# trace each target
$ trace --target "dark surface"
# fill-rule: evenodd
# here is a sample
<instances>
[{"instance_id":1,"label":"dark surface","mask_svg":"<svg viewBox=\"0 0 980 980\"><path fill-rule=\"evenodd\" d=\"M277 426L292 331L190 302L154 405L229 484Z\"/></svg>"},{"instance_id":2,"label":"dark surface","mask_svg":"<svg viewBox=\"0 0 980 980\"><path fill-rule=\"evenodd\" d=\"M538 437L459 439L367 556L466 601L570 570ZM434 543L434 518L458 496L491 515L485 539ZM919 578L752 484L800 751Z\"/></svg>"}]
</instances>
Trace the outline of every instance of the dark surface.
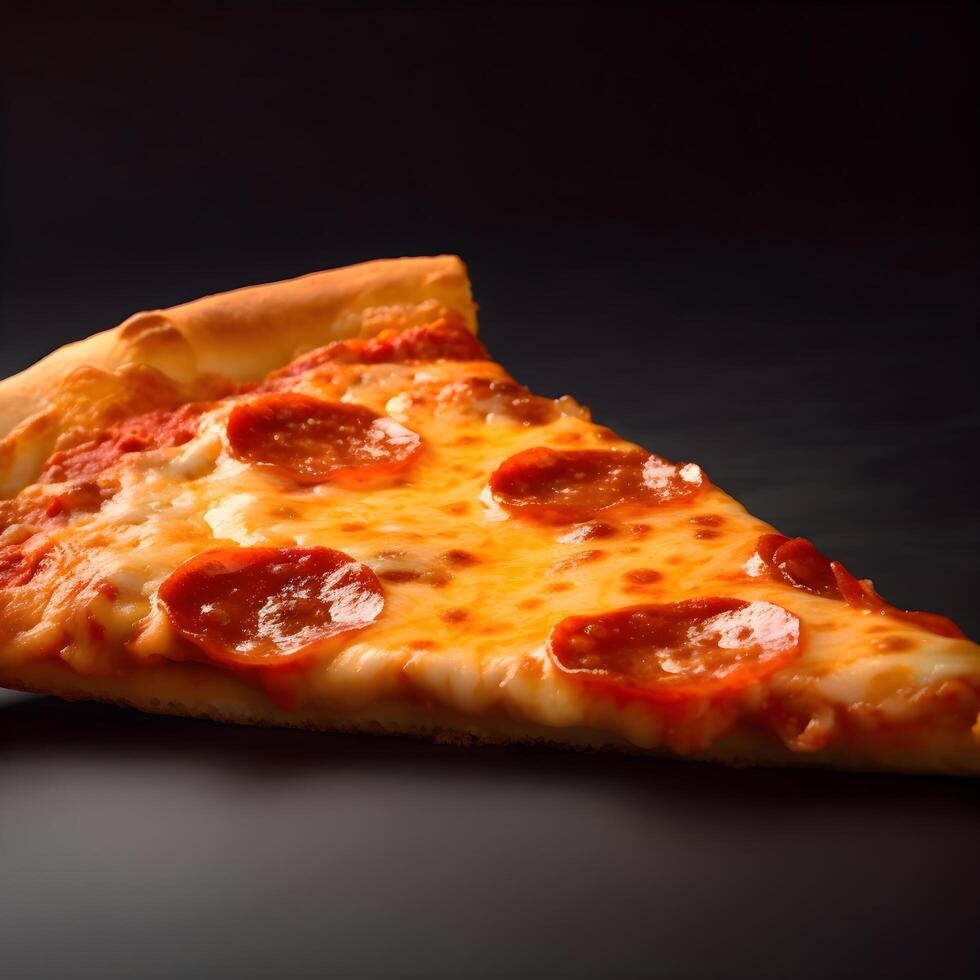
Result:
<instances>
[{"instance_id":1,"label":"dark surface","mask_svg":"<svg viewBox=\"0 0 980 980\"><path fill-rule=\"evenodd\" d=\"M946 612L977 636L977 518L975 20L965 6L483 7L215 3L190 6L13 6L5 17L2 319L4 372L20 369L56 345L117 322L135 309L374 256L458 251L471 263L487 345L523 380L544 393L571 392L592 406L597 418L669 457L699 460L717 483L785 531L807 535L898 604ZM559 977L964 976L980 972L975 922L980 791L976 782L803 772L758 772L522 750L457 750L418 743L244 730L5 694L0 705L0 972L13 978Z\"/></svg>"}]
</instances>

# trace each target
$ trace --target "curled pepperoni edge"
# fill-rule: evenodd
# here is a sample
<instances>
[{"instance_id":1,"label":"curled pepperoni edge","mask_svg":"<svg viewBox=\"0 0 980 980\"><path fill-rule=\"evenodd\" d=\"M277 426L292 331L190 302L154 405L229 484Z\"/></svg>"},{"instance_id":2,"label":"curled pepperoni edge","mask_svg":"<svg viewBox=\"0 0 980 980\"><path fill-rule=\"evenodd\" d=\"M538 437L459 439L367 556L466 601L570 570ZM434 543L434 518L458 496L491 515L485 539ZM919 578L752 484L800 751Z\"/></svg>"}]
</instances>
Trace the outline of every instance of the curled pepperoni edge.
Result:
<instances>
[{"instance_id":1,"label":"curled pepperoni edge","mask_svg":"<svg viewBox=\"0 0 980 980\"><path fill-rule=\"evenodd\" d=\"M552 664L566 676L586 687L596 689L612 696L622 708L633 702L644 702L666 709L676 709L706 699L715 701L733 698L754 683L764 681L802 655L805 641L802 622L796 615L775 603L724 597L707 597L664 604L646 604L622 608L597 616L582 615L566 617L553 628L547 641L547 653ZM723 677L644 685L633 683L600 670L583 668L569 668L561 660L555 645L586 625L609 615L627 615L650 609L673 608L682 612L704 610L707 619L725 612L743 610L754 605L770 606L780 611L796 629L795 642L785 650L760 661L743 662Z\"/></svg>"},{"instance_id":2,"label":"curled pepperoni edge","mask_svg":"<svg viewBox=\"0 0 980 980\"><path fill-rule=\"evenodd\" d=\"M952 619L941 614L901 609L889 603L880 596L868 580L859 580L839 561L827 559L808 539L787 537L776 532L760 536L756 548L756 553L770 573L771 577L818 596L843 601L850 607L910 622L934 634L951 638L967 638ZM792 571L802 569L813 576L808 583L804 575L794 575Z\"/></svg>"},{"instance_id":3,"label":"curled pepperoni edge","mask_svg":"<svg viewBox=\"0 0 980 980\"><path fill-rule=\"evenodd\" d=\"M842 598L851 607L909 622L936 635L957 639L966 639L966 635L952 619L941 614L910 610L904 610L889 603L881 597L873 587L870 581L857 579L839 561L832 561L831 566Z\"/></svg>"},{"instance_id":4,"label":"curled pepperoni edge","mask_svg":"<svg viewBox=\"0 0 980 980\"><path fill-rule=\"evenodd\" d=\"M296 669L325 643L346 641L348 637L372 625L384 608L384 588L371 568L343 552L333 549L316 546L279 548L268 547L217 548L194 556L181 563L161 584L157 592L158 601L172 627L205 662L227 668L244 670L266 679L288 669ZM252 567L309 553L337 563L334 573L347 566L354 570L379 601L370 618L324 635L290 651L269 656L235 651L200 630L182 626L179 621L182 617L176 608L180 597L178 589L190 575L207 569L209 565L232 565L232 574Z\"/></svg>"}]
</instances>

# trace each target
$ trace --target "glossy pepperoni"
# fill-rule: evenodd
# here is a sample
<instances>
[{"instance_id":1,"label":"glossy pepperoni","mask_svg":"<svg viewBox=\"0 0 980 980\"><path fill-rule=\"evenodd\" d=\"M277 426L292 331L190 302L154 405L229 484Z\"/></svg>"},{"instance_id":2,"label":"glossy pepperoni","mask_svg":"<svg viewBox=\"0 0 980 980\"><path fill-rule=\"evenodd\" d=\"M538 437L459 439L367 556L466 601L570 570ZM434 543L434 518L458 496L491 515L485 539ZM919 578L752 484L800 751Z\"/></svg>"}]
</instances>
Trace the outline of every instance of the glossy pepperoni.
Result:
<instances>
[{"instance_id":1,"label":"glossy pepperoni","mask_svg":"<svg viewBox=\"0 0 980 980\"><path fill-rule=\"evenodd\" d=\"M158 597L174 628L214 662L247 666L276 666L309 653L327 640L348 635L371 625L381 613L384 603L382 587L372 570L344 553L326 548L259 548L214 549L184 562L160 586Z\"/></svg>"},{"instance_id":2,"label":"glossy pepperoni","mask_svg":"<svg viewBox=\"0 0 980 980\"><path fill-rule=\"evenodd\" d=\"M841 594L829 560L806 538L791 539L779 534L769 534L761 536L757 545L757 553L762 563L771 575L801 589L826 598L841 599Z\"/></svg>"},{"instance_id":3,"label":"glossy pepperoni","mask_svg":"<svg viewBox=\"0 0 980 980\"><path fill-rule=\"evenodd\" d=\"M700 468L690 464L680 466L641 451L617 451L609 449L564 450L536 447L512 456L498 467L490 478L489 487L496 504L511 512L550 522L582 521L602 512L631 505L656 506L679 502L690 498L699 491L704 481Z\"/></svg>"},{"instance_id":4,"label":"glossy pepperoni","mask_svg":"<svg viewBox=\"0 0 980 980\"><path fill-rule=\"evenodd\" d=\"M271 379L293 377L328 363L363 364L392 363L409 363L441 360L462 361L489 359L484 347L462 323L446 318L441 320L400 331L389 331L368 339L355 339L335 342L306 353L283 368L270 375Z\"/></svg>"},{"instance_id":5,"label":"glossy pepperoni","mask_svg":"<svg viewBox=\"0 0 980 980\"><path fill-rule=\"evenodd\" d=\"M237 405L228 417L227 432L233 455L244 461L266 465L302 484L313 484L333 480L364 482L389 478L405 469L422 449L422 440L418 434L391 419L361 406L330 402L294 393L277 393L263 395Z\"/></svg>"},{"instance_id":6,"label":"glossy pepperoni","mask_svg":"<svg viewBox=\"0 0 980 980\"><path fill-rule=\"evenodd\" d=\"M765 602L749 602L725 596L670 603L638 605L595 616L570 616L558 624L551 633L548 650L555 665L580 682L605 689L622 701L643 700L668 703L731 694L767 677L796 658L801 652L800 622L796 616L776 604Z\"/></svg>"},{"instance_id":7,"label":"glossy pepperoni","mask_svg":"<svg viewBox=\"0 0 980 980\"><path fill-rule=\"evenodd\" d=\"M854 576L839 562L833 561L831 567L840 595L847 604L855 608L907 621L935 634L951 638L965 638L965 634L951 619L943 615L919 611L903 610L890 604L879 595L868 580L859 580Z\"/></svg>"},{"instance_id":8,"label":"glossy pepperoni","mask_svg":"<svg viewBox=\"0 0 980 980\"><path fill-rule=\"evenodd\" d=\"M202 413L211 407L210 403L200 402L186 405L174 410L159 411L133 417L100 433L96 436L69 449L54 453L42 469L38 482L50 483L95 476L127 454L183 445L196 435Z\"/></svg>"}]
</instances>

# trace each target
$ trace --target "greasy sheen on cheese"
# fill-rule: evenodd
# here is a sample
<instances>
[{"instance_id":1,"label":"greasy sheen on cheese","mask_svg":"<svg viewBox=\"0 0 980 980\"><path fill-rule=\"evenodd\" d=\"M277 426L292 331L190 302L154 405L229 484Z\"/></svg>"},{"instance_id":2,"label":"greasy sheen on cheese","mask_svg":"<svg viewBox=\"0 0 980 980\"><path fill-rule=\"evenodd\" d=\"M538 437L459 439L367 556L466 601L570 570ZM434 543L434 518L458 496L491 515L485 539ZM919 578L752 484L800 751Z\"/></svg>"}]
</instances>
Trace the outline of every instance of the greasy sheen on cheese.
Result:
<instances>
[{"instance_id":1,"label":"greasy sheen on cheese","mask_svg":"<svg viewBox=\"0 0 980 980\"><path fill-rule=\"evenodd\" d=\"M515 458L543 466L550 460L647 460L644 452L593 421L572 398L542 399L519 387L499 365L458 345L457 325L439 320L413 360L386 359L385 348L337 348L283 365L262 384L241 386L212 377L196 389L179 388L150 370L107 373L94 388L127 393L127 410L108 416L75 408L80 424L32 465L26 484L0 507L0 664L59 662L81 677L130 676L144 669L203 657L180 632L159 591L176 570L204 553L240 549L332 549L373 571L384 605L365 627L313 646L289 666L254 669L203 658L209 671L233 670L287 711L359 710L401 699L478 717L502 717L556 729L583 728L615 734L643 748L699 752L736 726L750 725L800 752L857 744L914 744L931 732L980 752L980 650L961 635L941 635L886 608L847 602L767 569L758 544L774 531L714 485L698 466L643 465L644 494L640 505L579 512L541 505L523 512L492 481ZM567 669L549 646L559 624L583 616L582 635L592 635L617 610L658 610L707 599L744 601L754 610L776 607L800 627L792 657L722 697L692 695L678 711L677 701L630 695L637 685L589 682L589 670ZM289 456L294 438L324 439L324 430L346 440L330 473L262 461ZM333 410L279 435L274 415L249 417L248 405L273 406L353 406L369 412ZM390 465L365 478L354 471L375 448ZM375 440L353 445L346 419ZM663 480L674 481L670 495L656 496ZM228 437L234 412L243 435Z\"/></svg>"}]
</instances>

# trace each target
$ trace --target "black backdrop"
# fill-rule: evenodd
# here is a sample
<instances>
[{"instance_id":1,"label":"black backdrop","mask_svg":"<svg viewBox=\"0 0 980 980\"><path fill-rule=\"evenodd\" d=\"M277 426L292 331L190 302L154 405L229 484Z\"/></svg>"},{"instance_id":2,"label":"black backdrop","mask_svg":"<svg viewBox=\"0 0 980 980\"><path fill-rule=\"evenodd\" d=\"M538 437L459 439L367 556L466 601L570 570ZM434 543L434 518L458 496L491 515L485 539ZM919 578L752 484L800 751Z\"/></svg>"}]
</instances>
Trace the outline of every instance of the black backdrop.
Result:
<instances>
[{"instance_id":1,"label":"black backdrop","mask_svg":"<svg viewBox=\"0 0 980 980\"><path fill-rule=\"evenodd\" d=\"M2 361L13 372L60 343L116 323L135 309L169 305L204 293L379 256L457 251L471 264L487 345L523 380L545 393L574 392L603 420L669 457L699 460L714 480L786 532L808 535L899 604L946 612L977 636L976 325L976 22L967 5L313 4L195 4L13 4L4 15ZM170 850L114 879L85 848L116 853L128 830L106 819L103 801L136 780L156 834L228 803L194 802L198 773L261 767L240 790L265 797L287 758L311 763L321 750L283 734L203 734L193 723L148 721L103 710L19 701L0 715L19 750L5 779L23 791L8 827L26 837L8 881L32 881L31 901L50 903L57 860L77 869L59 916L89 937L79 961L30 938L31 906L5 930L6 953L57 975L272 975L274 961L305 977L333 955L340 975L517 975L520 963L543 975L738 975L926 969L921 921L898 900L893 855L914 851L913 872L932 892L926 913L948 938L929 947L939 974L977 966L966 890L959 906L933 902L976 879L975 791L943 785L803 774L696 775L658 768L658 795L635 795L636 767L487 752L478 765L484 784L444 750L333 741L329 752L370 772L369 809L334 818L386 839L364 814L411 793L402 853L369 890L357 861L341 865L361 906L331 905L332 927L296 895L325 906L301 847L268 858L298 937L290 960L217 914L214 931L193 932L176 906L214 911L196 888L248 916L227 890L247 891L261 872L248 817L235 813L231 843L191 849L216 878L170 881ZM47 804L30 792L39 759L46 777L101 830L34 820ZM437 840L463 842L446 813L462 813L484 842L487 860L456 855L475 877L462 880L438 857ZM776 813L823 842L805 849L778 830L772 851L754 833ZM127 926L125 943L95 914L68 914L79 888ZM694 884L662 838L695 826ZM522 885L521 868L562 878L561 903L545 885ZM626 792L631 810L613 823L597 801ZM767 955L757 916L774 915L767 893L781 903ZM159 904L129 906L122 896L151 882ZM570 804L588 848L553 821ZM719 895L734 874L759 904ZM403 952L361 936L380 921ZM155 767L173 764L174 796L160 792ZM127 769L115 751L120 740L144 746ZM305 798L290 782L289 804L322 808L323 797ZM97 790L73 777L84 758ZM526 797L535 782L556 788L544 799ZM460 920L457 898L484 918ZM827 943L811 948L817 914ZM532 897L542 934L526 925ZM667 911L678 893L694 912ZM322 857L311 865L331 875L339 868ZM628 907L612 914L619 886ZM813 816L814 791L829 809Z\"/></svg>"}]
</instances>

